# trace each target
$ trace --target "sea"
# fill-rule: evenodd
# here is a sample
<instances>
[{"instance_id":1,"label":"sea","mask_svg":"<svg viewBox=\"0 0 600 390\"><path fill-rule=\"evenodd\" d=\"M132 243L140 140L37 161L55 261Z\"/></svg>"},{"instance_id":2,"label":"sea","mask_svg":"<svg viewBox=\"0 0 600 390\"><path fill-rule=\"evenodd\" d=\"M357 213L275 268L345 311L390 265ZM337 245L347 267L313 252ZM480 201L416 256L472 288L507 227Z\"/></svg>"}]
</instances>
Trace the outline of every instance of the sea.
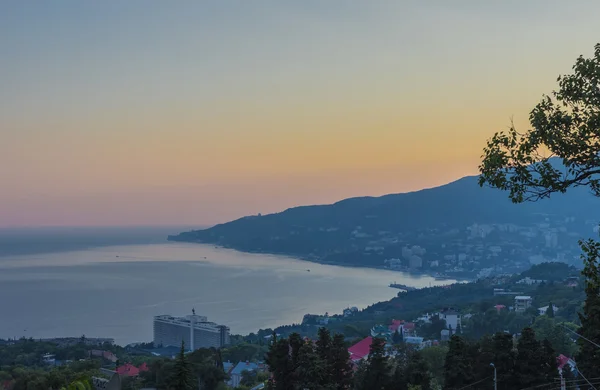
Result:
<instances>
[{"instance_id":1,"label":"sea","mask_svg":"<svg viewBox=\"0 0 600 390\"><path fill-rule=\"evenodd\" d=\"M301 322L305 314L339 314L345 308L355 306L362 309L374 303L391 299L399 291L388 286L392 282L418 287L450 283L454 281L437 281L432 277L411 275L397 271L324 265L285 256L245 253L212 245L176 243L166 241L167 235L191 229L187 227L146 227L142 228L72 228L0 229L0 338L101 337L112 338L120 345L151 341L153 336L153 316L165 314L180 316L191 314L192 310L214 322L229 326L233 334L247 334L263 329Z\"/></svg>"}]
</instances>

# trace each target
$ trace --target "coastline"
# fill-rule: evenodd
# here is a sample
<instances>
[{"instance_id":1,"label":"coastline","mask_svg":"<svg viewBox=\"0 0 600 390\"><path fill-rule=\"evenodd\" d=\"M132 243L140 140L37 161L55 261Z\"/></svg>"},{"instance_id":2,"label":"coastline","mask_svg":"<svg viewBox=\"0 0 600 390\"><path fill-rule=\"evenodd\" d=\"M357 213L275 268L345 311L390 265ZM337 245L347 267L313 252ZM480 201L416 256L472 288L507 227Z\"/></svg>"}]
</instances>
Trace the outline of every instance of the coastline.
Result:
<instances>
[{"instance_id":1,"label":"coastline","mask_svg":"<svg viewBox=\"0 0 600 390\"><path fill-rule=\"evenodd\" d=\"M407 275L414 276L428 276L433 278L437 277L435 272L417 271L413 271L401 269L394 269L383 266L376 266L356 264L350 264L333 261L328 261L318 257L289 252L274 252L259 250L242 250L236 247L206 242L182 240L173 240L169 238L176 236L167 236L167 242L172 242L202 245L210 245L217 248L232 250L243 253L267 255L288 257L317 264L359 269L370 269L383 270L397 272ZM455 276L447 275L447 279L441 280L453 283L473 282L477 280L469 273L462 273Z\"/></svg>"}]
</instances>

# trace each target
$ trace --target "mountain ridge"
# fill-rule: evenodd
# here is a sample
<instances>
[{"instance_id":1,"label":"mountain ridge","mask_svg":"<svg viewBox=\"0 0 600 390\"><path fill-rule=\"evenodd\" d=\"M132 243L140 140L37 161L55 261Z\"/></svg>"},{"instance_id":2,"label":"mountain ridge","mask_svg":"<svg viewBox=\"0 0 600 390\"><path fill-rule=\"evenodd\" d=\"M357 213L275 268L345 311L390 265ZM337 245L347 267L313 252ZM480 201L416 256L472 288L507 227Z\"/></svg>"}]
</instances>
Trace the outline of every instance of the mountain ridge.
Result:
<instances>
[{"instance_id":1,"label":"mountain ridge","mask_svg":"<svg viewBox=\"0 0 600 390\"><path fill-rule=\"evenodd\" d=\"M318 261L351 265L382 266L384 259L392 257L402 257L402 247L414 245L428 247L429 258L426 262L436 264L435 256L449 256L433 248L443 244L444 237L449 243L462 240L463 244L471 239L468 232L476 225L516 225L522 234L528 229L543 229L535 233L540 238L542 234L580 234L591 231L590 220L600 221L600 211L597 206L597 199L583 188L575 188L564 194L556 194L547 199L519 204L511 203L507 192L477 185L477 176L467 176L440 186L403 193L346 198L331 204L299 206L267 215L247 216L206 229L181 233L175 236L169 236L169 240L214 244L243 251L293 255ZM507 245L511 242L506 237L497 239ZM536 248L542 244L535 242L531 247ZM491 242L476 245L493 246ZM548 223L551 227L537 228ZM380 249L373 252L372 247Z\"/></svg>"}]
</instances>

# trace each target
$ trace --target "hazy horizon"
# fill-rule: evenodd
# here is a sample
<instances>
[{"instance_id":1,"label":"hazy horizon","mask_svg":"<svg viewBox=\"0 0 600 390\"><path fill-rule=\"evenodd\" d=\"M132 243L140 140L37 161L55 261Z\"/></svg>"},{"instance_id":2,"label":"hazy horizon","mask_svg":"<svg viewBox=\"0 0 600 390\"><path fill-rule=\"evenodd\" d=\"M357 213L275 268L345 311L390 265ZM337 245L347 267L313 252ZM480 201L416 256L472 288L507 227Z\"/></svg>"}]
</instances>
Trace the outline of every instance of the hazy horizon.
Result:
<instances>
[{"instance_id":1,"label":"hazy horizon","mask_svg":"<svg viewBox=\"0 0 600 390\"><path fill-rule=\"evenodd\" d=\"M202 223L192 224L155 224L139 225L126 223L118 225L87 225L83 224L79 225L62 225L58 224L38 225L26 225L4 226L0 225L0 232L13 230L14 231L24 230L65 229L154 229L152 228L161 229L171 228L176 229L184 229L180 231L187 229L203 229L211 227L215 225L229 222L241 218L252 215L256 215L257 213L252 214L248 213L243 215L235 216L231 219L219 221L211 224ZM447 185L467 177L475 177L471 175L457 178L447 182L444 182L438 185L424 187L411 190L394 193L389 193L377 195L371 195L367 194L337 199L329 203L299 204L295 205L291 205L285 209L275 210L269 214L281 212L291 208L309 206L330 205L340 201L352 198L373 197L377 197L396 194L401 194L422 191Z\"/></svg>"},{"instance_id":2,"label":"hazy horizon","mask_svg":"<svg viewBox=\"0 0 600 390\"><path fill-rule=\"evenodd\" d=\"M578 55L590 56L598 40L597 25L600 3L592 0L549 3L545 0L488 2L474 0L371 2L280 1L163 3L158 1L54 2L30 1L0 3L0 85L0 226L136 226L211 225L254 214L266 214L305 204L325 204L351 197L406 192L439 185L476 173L486 138L508 127L512 116L518 129L526 129L529 112L543 95L555 89L557 75L568 73Z\"/></svg>"}]
</instances>

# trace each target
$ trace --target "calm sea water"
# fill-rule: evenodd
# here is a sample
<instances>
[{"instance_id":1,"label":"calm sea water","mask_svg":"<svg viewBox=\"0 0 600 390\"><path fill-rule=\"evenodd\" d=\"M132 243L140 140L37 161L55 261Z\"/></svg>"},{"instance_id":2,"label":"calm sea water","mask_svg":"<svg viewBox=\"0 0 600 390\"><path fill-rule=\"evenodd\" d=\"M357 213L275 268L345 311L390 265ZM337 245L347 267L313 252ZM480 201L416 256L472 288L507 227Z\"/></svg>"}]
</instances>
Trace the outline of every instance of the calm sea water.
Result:
<instances>
[{"instance_id":1,"label":"calm sea water","mask_svg":"<svg viewBox=\"0 0 600 390\"><path fill-rule=\"evenodd\" d=\"M363 308L373 303L392 298L398 291L387 287L393 281L417 287L449 282L437 282L431 277L416 277L392 271L320 265L287 257L243 253L207 245L168 243L156 236L157 231L151 231L145 244L139 244L141 232L134 241L136 245L110 245L110 239L69 250L66 244L52 251L36 250L16 250L14 241L0 240L4 253L0 258L0 338L27 336L37 338L75 336L112 337L120 344L152 340L152 316L162 314L186 315L195 307L196 313L208 316L209 320L229 325L233 333L247 334L259 329L300 322L305 313L339 313L348 306ZM28 247L39 247L39 242L34 240ZM13 242L13 249L8 250L8 242ZM128 241L121 237L119 244ZM68 234L63 231L61 241ZM28 244L21 236L21 244Z\"/></svg>"}]
</instances>

